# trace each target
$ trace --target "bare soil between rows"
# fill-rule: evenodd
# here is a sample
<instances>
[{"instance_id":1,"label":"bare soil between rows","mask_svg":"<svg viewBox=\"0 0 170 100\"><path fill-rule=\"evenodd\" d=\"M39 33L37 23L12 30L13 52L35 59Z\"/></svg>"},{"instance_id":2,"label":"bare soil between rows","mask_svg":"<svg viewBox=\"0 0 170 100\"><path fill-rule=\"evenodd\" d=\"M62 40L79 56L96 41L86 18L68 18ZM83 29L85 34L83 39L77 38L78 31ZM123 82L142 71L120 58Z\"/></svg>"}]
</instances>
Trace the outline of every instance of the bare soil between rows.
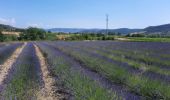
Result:
<instances>
[{"instance_id":1,"label":"bare soil between rows","mask_svg":"<svg viewBox=\"0 0 170 100\"><path fill-rule=\"evenodd\" d=\"M68 100L68 96L67 96L59 91L62 91L60 90L61 88L56 86L57 82L58 81L54 78L56 77L53 77L48 67L48 61L47 63L45 56L44 58L43 54L38 46L34 44L34 46L36 50L36 54L39 60L40 66L41 66L42 76L41 76L43 80L42 80L44 84L40 91L38 92L37 97L38 100Z\"/></svg>"},{"instance_id":2,"label":"bare soil between rows","mask_svg":"<svg viewBox=\"0 0 170 100\"><path fill-rule=\"evenodd\" d=\"M6 86L5 82L4 81L9 77L7 76L11 76L9 74L11 73L9 73L11 69L12 71L12 66L16 61L23 49L26 45L26 43L23 43L25 44L15 50L13 54L10 56L12 57L10 57L1 65L0 74L0 94Z\"/></svg>"}]
</instances>

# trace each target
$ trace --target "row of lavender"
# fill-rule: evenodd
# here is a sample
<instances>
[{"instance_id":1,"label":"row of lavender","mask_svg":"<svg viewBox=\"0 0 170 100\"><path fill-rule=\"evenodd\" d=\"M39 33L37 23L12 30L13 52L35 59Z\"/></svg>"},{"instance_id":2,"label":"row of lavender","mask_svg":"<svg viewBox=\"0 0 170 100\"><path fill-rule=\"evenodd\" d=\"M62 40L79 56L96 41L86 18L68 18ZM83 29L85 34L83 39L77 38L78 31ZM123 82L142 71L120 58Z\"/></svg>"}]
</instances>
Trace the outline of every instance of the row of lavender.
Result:
<instances>
[{"instance_id":1,"label":"row of lavender","mask_svg":"<svg viewBox=\"0 0 170 100\"><path fill-rule=\"evenodd\" d=\"M46 58L48 65L52 75L56 77L56 81L55 87L62 88L57 91L63 95L68 99L85 100L89 99L100 100L109 100L124 99L128 100L151 99L170 99L170 76L170 71L168 59L170 59L168 55L170 52L168 48L170 44L166 43L155 43L133 42L103 42L99 41L97 42L38 42L36 43L40 48ZM36 94L42 84L40 74L41 74L40 67L37 57L35 53L35 48L33 47L33 43L28 43L13 66L14 69L11 70L7 83L7 87L3 94L5 98L11 99L15 99L19 98L24 99L36 99ZM2 63L14 52L16 48L22 45L22 43L16 43L12 44L0 44L0 55Z\"/></svg>"},{"instance_id":2,"label":"row of lavender","mask_svg":"<svg viewBox=\"0 0 170 100\"><path fill-rule=\"evenodd\" d=\"M169 64L168 60L170 57L166 54L169 54L170 52L168 48L170 44L166 43L155 43L133 42L55 42L51 42L49 43L44 43L46 44L55 47L62 52L63 52L69 56L73 57L76 60L83 64L90 69L106 77L114 83L118 83L126 87L129 91L142 96L154 99L166 99L170 98L170 87L169 83L170 81L169 74L170 76Z\"/></svg>"},{"instance_id":3,"label":"row of lavender","mask_svg":"<svg viewBox=\"0 0 170 100\"><path fill-rule=\"evenodd\" d=\"M10 57L11 54L12 56L12 54L16 49L22 45L22 43L2 43L4 44L0 44L0 65L4 63L4 61Z\"/></svg>"},{"instance_id":4,"label":"row of lavender","mask_svg":"<svg viewBox=\"0 0 170 100\"><path fill-rule=\"evenodd\" d=\"M56 84L53 85L56 86L58 90L55 90L55 93L63 95L63 98L67 100L71 99L76 100L85 100L89 99L100 100L120 100L123 98L119 95L118 95L113 91L111 92L98 84L97 80L93 80L88 74L89 73L96 76L92 78L100 78L100 76L99 75L87 70L82 71L84 70L82 69L80 64L54 48L50 46L45 45L41 43L36 43L40 48L42 52L46 58L48 65L49 63L48 69L49 67L52 76L57 78L56 79ZM28 42L27 44L19 55L16 61L11 68L10 72L8 74L7 79L5 79L5 84L6 84L3 90L0 94L0 99L5 100L11 99L18 100L34 100L38 99L37 96L40 90L44 83L43 83L41 75L40 65L38 59L36 55L35 49L33 45L34 43ZM22 45L22 43L18 43L20 44L8 44L5 46L10 46L6 49L2 50L5 56L6 55L8 54L4 51L13 50L12 54L15 50L11 48L15 46L15 49ZM104 77L99 80L103 81ZM8 59L10 56L9 54Z\"/></svg>"},{"instance_id":5,"label":"row of lavender","mask_svg":"<svg viewBox=\"0 0 170 100\"><path fill-rule=\"evenodd\" d=\"M37 96L37 92L39 91L41 86L42 86L41 80L42 80L40 76L41 72L39 62L35 52L35 47L34 49L33 43L27 43L27 44L23 49L21 53L22 54L19 54L17 59L15 63L12 66L9 72L7 77L4 82L6 82L3 84L6 84L3 90L0 94L0 99L3 100L35 100ZM17 48L16 44L10 44L11 48L6 49L6 51L8 51L12 49L12 47L13 47ZM20 45L24 43L19 43ZM7 53L3 52L7 55Z\"/></svg>"},{"instance_id":6,"label":"row of lavender","mask_svg":"<svg viewBox=\"0 0 170 100\"><path fill-rule=\"evenodd\" d=\"M148 52L144 51L141 51L144 53L132 54L126 51L126 52L119 50L120 51L113 50L109 50L108 46L106 49L101 47L93 46L87 46L80 44L75 44L74 46L76 49L77 51L78 49L81 51L83 51L87 53L91 53L91 54L96 56L99 57L99 56L103 58L111 61L112 63L113 61L122 65L123 64L130 69L130 68L136 70L134 71L138 70L138 72L144 72L149 71L153 73L154 72L158 74L164 75L163 80L165 76L166 79L167 79L170 74L168 69L170 68L168 64L170 62L168 61L162 61L163 58L156 58L160 61L154 61L155 58L151 57L153 56L146 55L142 55ZM71 46L72 45L68 44L67 43L67 47ZM164 80L168 82L169 82L169 80ZM141 52L140 50L137 52ZM160 64L157 63L160 62ZM153 51L152 54L154 53ZM72 46L73 47L73 44ZM132 50L131 51L132 53ZM80 49L81 48L81 50Z\"/></svg>"},{"instance_id":7,"label":"row of lavender","mask_svg":"<svg viewBox=\"0 0 170 100\"><path fill-rule=\"evenodd\" d=\"M127 97L127 94L124 96L118 94L114 91L110 89L111 90L106 89L105 87L107 83L106 82L102 83L103 82L104 80L104 76L103 78L98 75L98 74L91 71L83 68L80 63L76 61L70 57L56 49L56 48L52 46L42 42L37 42L36 44L38 45L45 56L49 65L49 70L50 68L51 74L55 77L56 77L57 82L56 83L56 87L61 88L62 88L61 93L66 96L66 99L77 100L120 100ZM126 91L119 91L123 94ZM133 100L132 97L129 97L129 100ZM101 84L105 85L103 86L101 86ZM137 97L135 98L139 98L141 97ZM136 97L134 96L133 96L134 98Z\"/></svg>"}]
</instances>

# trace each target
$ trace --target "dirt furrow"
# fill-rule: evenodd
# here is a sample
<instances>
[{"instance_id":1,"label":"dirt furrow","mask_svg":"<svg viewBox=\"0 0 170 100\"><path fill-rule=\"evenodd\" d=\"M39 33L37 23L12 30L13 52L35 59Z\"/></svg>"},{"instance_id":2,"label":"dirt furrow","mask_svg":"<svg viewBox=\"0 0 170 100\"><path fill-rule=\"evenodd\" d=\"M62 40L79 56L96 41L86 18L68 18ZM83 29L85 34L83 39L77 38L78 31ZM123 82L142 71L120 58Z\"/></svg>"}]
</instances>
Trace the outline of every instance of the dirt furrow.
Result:
<instances>
[{"instance_id":1,"label":"dirt furrow","mask_svg":"<svg viewBox=\"0 0 170 100\"><path fill-rule=\"evenodd\" d=\"M60 95L56 93L57 89L54 85L55 85L55 78L54 78L51 76L49 71L48 68L45 58L44 59L43 55L40 50L39 47L34 44L35 50L36 50L36 54L39 60L41 68L42 73L42 77L44 85L37 95L37 99L40 100L59 100L61 99L61 95Z\"/></svg>"},{"instance_id":2,"label":"dirt furrow","mask_svg":"<svg viewBox=\"0 0 170 100\"><path fill-rule=\"evenodd\" d=\"M2 65L0 65L1 66L0 73L0 92L2 92L5 86L4 81L7 77L11 68L12 68L12 66L16 61L16 60L22 51L26 44L27 43L23 43L25 44L15 50L11 57L6 60Z\"/></svg>"}]
</instances>

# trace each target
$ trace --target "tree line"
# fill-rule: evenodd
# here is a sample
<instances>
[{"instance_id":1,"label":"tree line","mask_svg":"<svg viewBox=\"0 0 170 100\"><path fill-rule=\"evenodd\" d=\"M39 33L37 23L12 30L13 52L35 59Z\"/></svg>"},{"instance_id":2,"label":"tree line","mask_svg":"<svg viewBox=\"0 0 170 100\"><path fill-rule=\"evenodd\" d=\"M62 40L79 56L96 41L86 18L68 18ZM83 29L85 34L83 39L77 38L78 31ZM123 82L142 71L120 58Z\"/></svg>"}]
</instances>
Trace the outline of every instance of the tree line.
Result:
<instances>
[{"instance_id":1,"label":"tree line","mask_svg":"<svg viewBox=\"0 0 170 100\"><path fill-rule=\"evenodd\" d=\"M0 40L1 42L10 41L29 41L44 40L62 40L57 37L58 36L65 35L69 35L66 37L64 37L64 40L114 40L114 35L116 34L111 33L107 35L100 33L94 34L96 33L74 33L70 34L62 33L56 33L46 32L45 30L38 28L32 27L30 27L26 29L22 31L22 32L19 36L13 35L5 35L0 32Z\"/></svg>"},{"instance_id":2,"label":"tree line","mask_svg":"<svg viewBox=\"0 0 170 100\"><path fill-rule=\"evenodd\" d=\"M26 41L24 40L28 41L31 40L29 41L42 40L54 40L56 39L56 35L50 32L46 32L45 30L38 28L30 27L27 29L23 30L21 34L19 36L13 35L6 35L2 34L1 30L0 33L0 40L1 42L10 41Z\"/></svg>"},{"instance_id":3,"label":"tree line","mask_svg":"<svg viewBox=\"0 0 170 100\"><path fill-rule=\"evenodd\" d=\"M79 34L81 33L74 34L76 33L72 34L68 34L70 35L66 37L65 40L114 40L114 35L109 35L103 34L97 33L99 34L89 33L88 34L86 33L81 34L83 33Z\"/></svg>"}]
</instances>

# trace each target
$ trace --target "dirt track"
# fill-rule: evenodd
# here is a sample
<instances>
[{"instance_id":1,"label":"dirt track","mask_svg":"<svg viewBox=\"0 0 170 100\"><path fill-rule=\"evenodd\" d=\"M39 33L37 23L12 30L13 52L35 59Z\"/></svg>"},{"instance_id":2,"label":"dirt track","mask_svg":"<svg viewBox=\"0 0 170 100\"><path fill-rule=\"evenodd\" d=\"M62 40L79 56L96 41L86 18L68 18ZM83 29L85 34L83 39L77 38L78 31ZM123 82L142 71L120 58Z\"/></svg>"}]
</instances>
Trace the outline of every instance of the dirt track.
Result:
<instances>
[{"instance_id":1,"label":"dirt track","mask_svg":"<svg viewBox=\"0 0 170 100\"><path fill-rule=\"evenodd\" d=\"M2 92L2 89L3 91L5 85L4 82L4 81L7 77L11 68L12 68L12 66L15 62L18 57L22 51L26 44L27 43L23 43L25 44L15 50L11 57L6 60L2 65L0 65L1 66L0 73L0 92Z\"/></svg>"},{"instance_id":2,"label":"dirt track","mask_svg":"<svg viewBox=\"0 0 170 100\"><path fill-rule=\"evenodd\" d=\"M44 84L44 86L43 87L37 95L38 96L37 99L40 100L60 100L60 97L62 96L57 95L56 92L57 88L53 85L55 85L55 80L51 75L50 77L50 73L49 71L44 57L43 56L43 55L40 50L35 44L34 46L36 50L36 54L39 60L41 68L42 73L42 77Z\"/></svg>"}]
</instances>

